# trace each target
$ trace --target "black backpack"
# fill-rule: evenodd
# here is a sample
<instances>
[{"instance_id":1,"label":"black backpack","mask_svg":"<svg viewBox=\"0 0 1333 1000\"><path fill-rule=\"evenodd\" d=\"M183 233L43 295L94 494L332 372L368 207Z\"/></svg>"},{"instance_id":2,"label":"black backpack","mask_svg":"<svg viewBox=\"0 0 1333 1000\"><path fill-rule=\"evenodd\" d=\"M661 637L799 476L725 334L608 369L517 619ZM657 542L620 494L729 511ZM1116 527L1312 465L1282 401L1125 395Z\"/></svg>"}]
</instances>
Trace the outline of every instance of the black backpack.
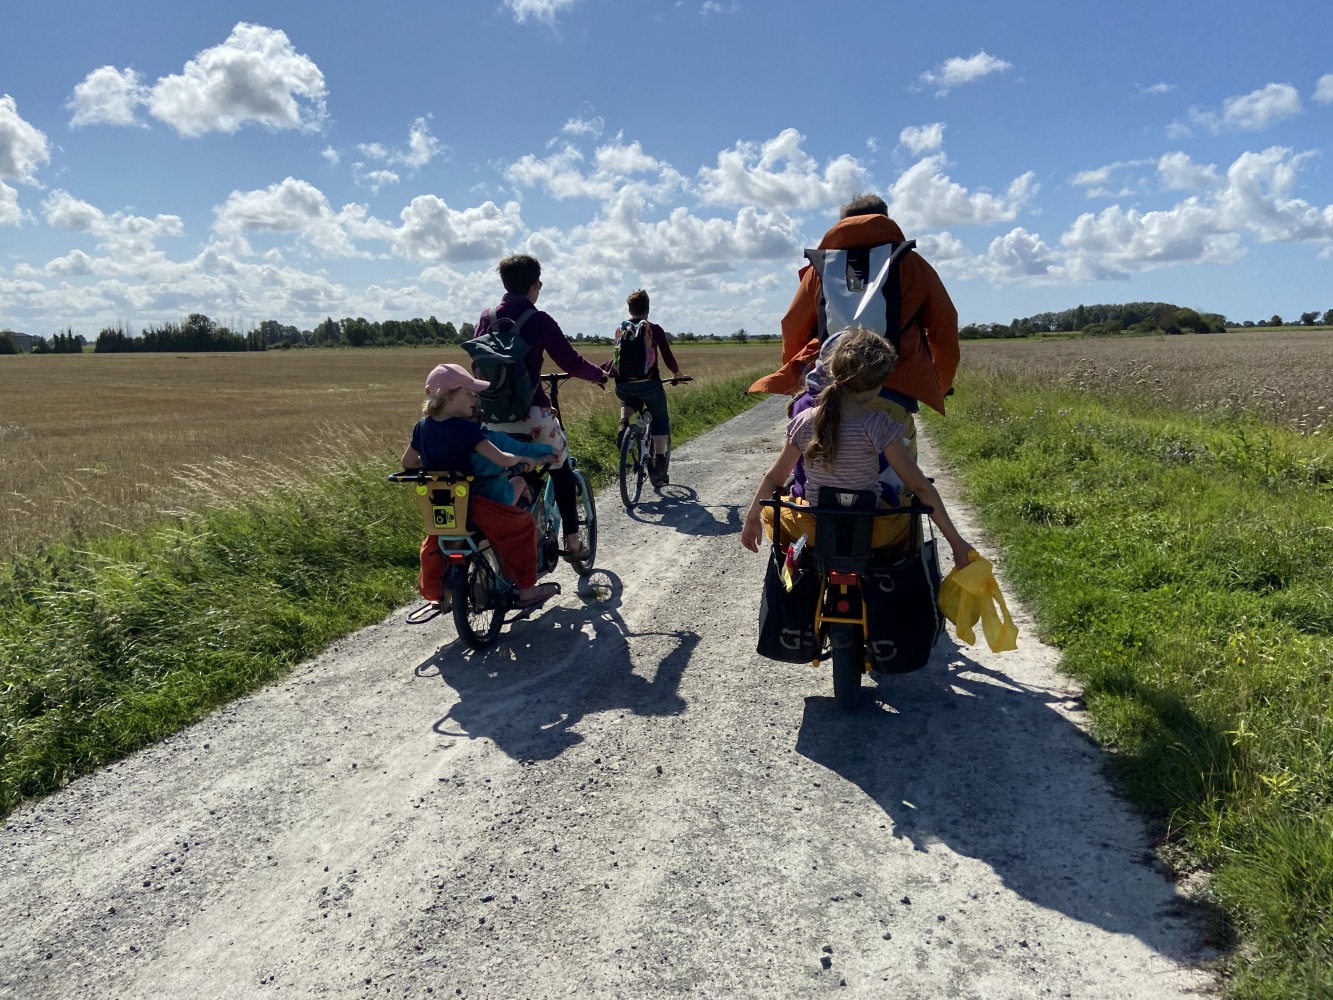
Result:
<instances>
[{"instance_id":1,"label":"black backpack","mask_svg":"<svg viewBox=\"0 0 1333 1000\"><path fill-rule=\"evenodd\" d=\"M483 420L495 423L511 423L526 419L533 403L535 388L525 360L532 345L520 336L521 328L537 310L530 308L516 320L495 317L496 309L486 310L489 321L487 333L462 344L462 348L471 357L474 376L491 383L487 389L478 394L478 411Z\"/></svg>"},{"instance_id":2,"label":"black backpack","mask_svg":"<svg viewBox=\"0 0 1333 1000\"><path fill-rule=\"evenodd\" d=\"M902 333L901 314L902 306L900 260L916 247L915 239L898 243L888 243L873 247L821 250L808 248L804 254L820 277L820 296L818 308L818 336L821 344L832 333L856 324L882 334L898 352Z\"/></svg>"}]
</instances>

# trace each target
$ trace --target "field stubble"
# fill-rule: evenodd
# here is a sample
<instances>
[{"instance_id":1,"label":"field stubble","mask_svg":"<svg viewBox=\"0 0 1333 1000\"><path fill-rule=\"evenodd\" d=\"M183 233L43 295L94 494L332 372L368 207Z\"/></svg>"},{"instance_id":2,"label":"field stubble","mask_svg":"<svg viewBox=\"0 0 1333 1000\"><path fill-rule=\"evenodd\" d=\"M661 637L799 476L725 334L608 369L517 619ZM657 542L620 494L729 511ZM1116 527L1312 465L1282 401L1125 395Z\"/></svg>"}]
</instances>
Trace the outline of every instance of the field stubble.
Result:
<instances>
[{"instance_id":1,"label":"field stubble","mask_svg":"<svg viewBox=\"0 0 1333 1000\"><path fill-rule=\"evenodd\" d=\"M71 535L127 531L176 509L227 504L276 484L323 473L348 461L397 460L418 417L425 376L434 363L468 361L461 349L264 352L255 354L6 356L0 364L0 555ZM778 361L777 346L673 348L683 370L705 386ZM570 422L599 409L615 410L614 394L577 380L562 388L563 417ZM587 355L599 363L610 348L598 348Z\"/></svg>"},{"instance_id":2,"label":"field stubble","mask_svg":"<svg viewBox=\"0 0 1333 1000\"><path fill-rule=\"evenodd\" d=\"M1057 381L1085 391L1136 394L1187 410L1236 414L1247 413L1292 427L1303 434L1318 435L1329 418L1330 388L1333 383L1333 331L1286 330L1270 332L1243 330L1223 334L1055 340L967 341L962 345L962 366L1001 375L1014 375Z\"/></svg>"}]
</instances>

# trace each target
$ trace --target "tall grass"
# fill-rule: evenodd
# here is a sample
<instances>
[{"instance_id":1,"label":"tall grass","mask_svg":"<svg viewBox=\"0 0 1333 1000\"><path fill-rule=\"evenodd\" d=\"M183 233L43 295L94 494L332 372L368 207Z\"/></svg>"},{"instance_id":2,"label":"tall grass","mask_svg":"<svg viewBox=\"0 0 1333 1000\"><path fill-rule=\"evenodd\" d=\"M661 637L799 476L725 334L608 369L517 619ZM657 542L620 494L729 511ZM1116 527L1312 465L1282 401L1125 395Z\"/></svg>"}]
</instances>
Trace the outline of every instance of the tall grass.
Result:
<instances>
[{"instance_id":1,"label":"tall grass","mask_svg":"<svg viewBox=\"0 0 1333 1000\"><path fill-rule=\"evenodd\" d=\"M1200 416L1139 396L1098 396L1011 376L973 374L963 380L947 419L931 419L930 427L1005 552L1006 574L1036 614L1042 637L1062 648L1066 670L1083 682L1097 737L1107 746L1132 798L1162 825L1164 853L1182 868L1201 867L1212 874L1208 888L1232 915L1242 943L1235 955L1231 993L1240 998L1329 998L1333 994L1333 601L1333 450L1327 442L1241 414Z\"/></svg>"},{"instance_id":2,"label":"tall grass","mask_svg":"<svg viewBox=\"0 0 1333 1000\"><path fill-rule=\"evenodd\" d=\"M309 463L321 473L300 479L284 467L246 467L246 491L216 486L240 478L237 468L194 469L191 490L199 502L131 533L116 532L51 543L14 556L0 568L0 814L183 727L221 704L270 682L338 637L379 619L413 595L421 528L415 506L402 488L384 482L397 463L397 451L355 462L324 454ZM751 405L742 393L758 372L680 391L672 400L675 441L682 442ZM569 424L572 450L599 486L614 468L615 411L604 405Z\"/></svg>"}]
</instances>

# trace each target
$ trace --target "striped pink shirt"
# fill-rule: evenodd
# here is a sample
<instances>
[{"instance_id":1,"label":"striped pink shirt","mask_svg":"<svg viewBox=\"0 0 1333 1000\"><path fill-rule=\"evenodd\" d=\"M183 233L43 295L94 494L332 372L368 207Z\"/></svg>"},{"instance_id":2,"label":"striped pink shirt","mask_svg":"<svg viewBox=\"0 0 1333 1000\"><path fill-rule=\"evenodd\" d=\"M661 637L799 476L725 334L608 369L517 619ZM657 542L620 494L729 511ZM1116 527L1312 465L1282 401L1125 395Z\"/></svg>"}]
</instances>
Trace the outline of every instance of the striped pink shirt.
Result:
<instances>
[{"instance_id":1,"label":"striped pink shirt","mask_svg":"<svg viewBox=\"0 0 1333 1000\"><path fill-rule=\"evenodd\" d=\"M833 487L843 490L877 490L880 471L879 457L887 447L902 436L905 428L883 412L845 406L839 429L839 438L836 458L832 466L812 462L807 458L804 464L807 482L806 495L815 503L818 495L810 488ZM813 439L816 409L812 407L799 413L789 422L786 435L788 441L797 446L803 454Z\"/></svg>"}]
</instances>

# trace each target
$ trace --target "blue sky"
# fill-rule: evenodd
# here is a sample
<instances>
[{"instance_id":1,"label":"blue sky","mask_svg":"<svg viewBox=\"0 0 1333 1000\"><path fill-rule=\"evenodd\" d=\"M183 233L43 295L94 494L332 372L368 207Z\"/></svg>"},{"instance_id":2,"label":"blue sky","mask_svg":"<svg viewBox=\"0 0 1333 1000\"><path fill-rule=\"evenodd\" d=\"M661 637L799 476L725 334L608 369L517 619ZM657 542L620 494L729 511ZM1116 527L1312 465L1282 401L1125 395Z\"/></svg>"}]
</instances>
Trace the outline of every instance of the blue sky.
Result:
<instances>
[{"instance_id":1,"label":"blue sky","mask_svg":"<svg viewBox=\"0 0 1333 1000\"><path fill-rule=\"evenodd\" d=\"M1167 300L1245 320L1333 307L1333 50L1327 45L1328 0L1264 5L1223 0L1117 4L952 0L912 5L882 0L449 0L433 3L168 2L9 2L0 34L0 327L48 336L69 327L91 339L108 323L140 328L200 311L241 331L266 318L309 328L328 315L473 321L500 294L494 265L506 252L531 251L544 262L543 304L569 333L609 331L634 287L650 289L656 318L671 331L775 333L803 258L851 195L876 191L947 282L964 322L997 322L1081 303Z\"/></svg>"}]
</instances>

